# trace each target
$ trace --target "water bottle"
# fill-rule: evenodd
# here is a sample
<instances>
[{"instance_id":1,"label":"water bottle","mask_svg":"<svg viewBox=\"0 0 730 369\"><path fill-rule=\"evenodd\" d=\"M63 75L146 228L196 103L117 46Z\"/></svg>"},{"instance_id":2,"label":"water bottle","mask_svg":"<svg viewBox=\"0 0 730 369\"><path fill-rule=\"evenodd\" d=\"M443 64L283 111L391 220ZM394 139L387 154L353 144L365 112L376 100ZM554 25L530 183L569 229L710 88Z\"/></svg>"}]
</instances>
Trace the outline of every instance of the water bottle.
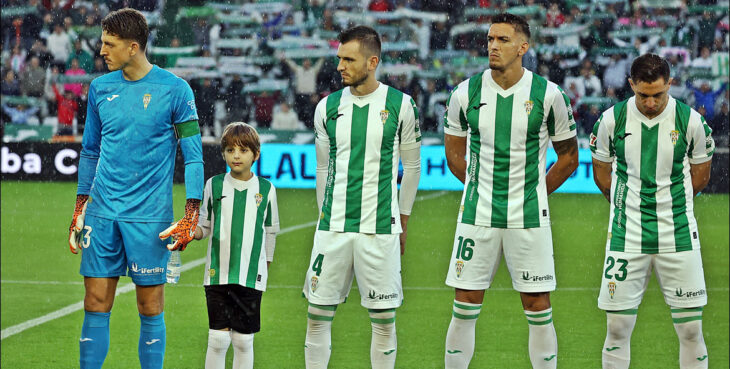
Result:
<instances>
[{"instance_id":1,"label":"water bottle","mask_svg":"<svg viewBox=\"0 0 730 369\"><path fill-rule=\"evenodd\" d=\"M180 278L180 273L182 264L181 257L181 251L171 251L170 258L167 265L166 278L168 283L177 284Z\"/></svg>"}]
</instances>

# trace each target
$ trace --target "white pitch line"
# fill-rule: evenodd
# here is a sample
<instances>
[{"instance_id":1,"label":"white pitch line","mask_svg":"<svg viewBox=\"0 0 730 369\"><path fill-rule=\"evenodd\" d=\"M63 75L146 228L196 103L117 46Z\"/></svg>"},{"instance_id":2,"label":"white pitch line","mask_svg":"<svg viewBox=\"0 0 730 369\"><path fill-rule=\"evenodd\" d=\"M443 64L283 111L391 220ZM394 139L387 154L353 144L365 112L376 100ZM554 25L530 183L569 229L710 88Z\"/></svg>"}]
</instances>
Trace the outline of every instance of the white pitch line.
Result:
<instances>
[{"instance_id":1,"label":"white pitch line","mask_svg":"<svg viewBox=\"0 0 730 369\"><path fill-rule=\"evenodd\" d=\"M428 200L440 197L448 193L447 191L439 191L437 192L416 197L416 201L419 201Z\"/></svg>"},{"instance_id":2,"label":"white pitch line","mask_svg":"<svg viewBox=\"0 0 730 369\"><path fill-rule=\"evenodd\" d=\"M2 330L0 334L0 341L31 328L62 317L83 309L83 300L37 318L29 320ZM282 230L278 233L280 235L297 230L313 226L318 222L314 221L289 227ZM205 263L206 258L200 258L184 264L181 268L181 272L187 271L200 265ZM119 287L116 291L116 296L134 290L135 286L132 282ZM30 284L78 284L78 282L72 283L53 281L48 282L36 281L26 281ZM24 281L7 281L3 280L2 283L14 283L18 284Z\"/></svg>"},{"instance_id":3,"label":"white pitch line","mask_svg":"<svg viewBox=\"0 0 730 369\"><path fill-rule=\"evenodd\" d=\"M33 281L11 280L2 280L1 283L14 284L56 285L78 285L84 283L78 282L48 281ZM439 287L427 286L404 286L403 290L422 291L452 291L453 288L446 286ZM598 287L558 287L555 292L570 291L600 291ZM303 287L300 285L268 285L266 289L293 289L297 290ZM203 284L185 283L179 283L173 287L199 288ZM201 259L185 264L186 271L202 264ZM724 292L730 291L729 287L715 287L711 288L707 288L707 291ZM514 288L504 287L492 287L488 291L514 291ZM353 286L350 290L357 290L357 286Z\"/></svg>"}]
</instances>

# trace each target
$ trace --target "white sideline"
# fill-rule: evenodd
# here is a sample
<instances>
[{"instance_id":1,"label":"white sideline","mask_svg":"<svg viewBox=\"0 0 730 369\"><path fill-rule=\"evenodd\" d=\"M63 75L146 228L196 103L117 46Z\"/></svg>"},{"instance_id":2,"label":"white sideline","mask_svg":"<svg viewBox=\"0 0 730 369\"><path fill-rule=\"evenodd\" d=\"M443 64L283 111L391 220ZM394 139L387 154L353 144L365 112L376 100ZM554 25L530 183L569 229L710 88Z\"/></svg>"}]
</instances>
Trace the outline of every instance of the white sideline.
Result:
<instances>
[{"instance_id":1,"label":"white sideline","mask_svg":"<svg viewBox=\"0 0 730 369\"><path fill-rule=\"evenodd\" d=\"M0 341L9 337L22 332L28 329L70 314L83 309L83 300L37 318L29 320L2 330ZM27 284L83 284L83 282L71 282L71 283L55 281L25 281L3 280L2 283ZM316 225L316 220L282 229L278 234L279 235ZM184 264L181 268L181 272L187 271L200 265L205 263L206 258L200 258ZM135 289L135 285L131 282L118 288L115 295L117 296ZM439 197L447 193L446 191L440 191L434 193L417 197L418 201L431 199ZM280 287L274 286L270 288L287 288L290 286L284 286ZM301 286L296 287L301 289ZM199 287L199 285L194 286Z\"/></svg>"},{"instance_id":2,"label":"white sideline","mask_svg":"<svg viewBox=\"0 0 730 369\"><path fill-rule=\"evenodd\" d=\"M2 330L0 341L9 337L22 332L28 329L70 314L83 309L83 300L37 318L29 320ZM2 283L7 283L48 284L83 284L83 282L74 282L70 283L55 281L7 281L3 280ZM279 235L316 225L316 221L314 221L285 228L278 233ZM200 265L205 263L206 258L200 258L184 264L181 268L181 272L187 271ZM117 296L124 293L129 292L135 289L135 285L131 282L118 288L115 295Z\"/></svg>"}]
</instances>

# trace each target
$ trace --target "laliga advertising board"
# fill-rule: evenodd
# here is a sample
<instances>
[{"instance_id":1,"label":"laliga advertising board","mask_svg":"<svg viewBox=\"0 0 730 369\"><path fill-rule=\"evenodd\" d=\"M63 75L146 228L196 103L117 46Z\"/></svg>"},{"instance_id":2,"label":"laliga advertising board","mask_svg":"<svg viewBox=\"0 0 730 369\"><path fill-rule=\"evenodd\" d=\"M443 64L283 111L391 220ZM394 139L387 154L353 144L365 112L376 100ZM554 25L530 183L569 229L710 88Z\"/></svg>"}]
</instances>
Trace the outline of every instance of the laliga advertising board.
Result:
<instances>
[{"instance_id":1,"label":"laliga advertising board","mask_svg":"<svg viewBox=\"0 0 730 369\"><path fill-rule=\"evenodd\" d=\"M314 145L297 145L274 143L262 144L261 157L254 167L254 172L258 175L270 179L277 188L315 188L316 161ZM446 190L463 191L463 184L451 174L448 168L444 154L444 147L440 145L422 146L421 151L422 162L419 189L424 190ZM582 148L579 152L579 167L573 174L557 191L569 193L600 193L593 181L590 150ZM547 166L548 168L558 159L556 154L551 147L547 152ZM402 167L399 172L402 176Z\"/></svg>"},{"instance_id":2,"label":"laliga advertising board","mask_svg":"<svg viewBox=\"0 0 730 369\"><path fill-rule=\"evenodd\" d=\"M78 160L81 149L81 144L55 144L40 142L31 143L7 143L2 145L2 179L8 180L76 181ZM263 143L260 160L254 165L254 171L257 175L270 179L277 188L315 188L316 158L314 144ZM444 154L444 147L440 145L424 145L421 149L422 162L419 190L444 190L463 191L463 185L449 171ZM579 193L600 193L593 182L590 150L582 149L579 152L579 168L556 192ZM205 179L228 170L220 155L219 145L203 145ZM174 182L184 183L182 156L178 152ZM558 159L552 148L547 150L547 167L551 165Z\"/></svg>"}]
</instances>

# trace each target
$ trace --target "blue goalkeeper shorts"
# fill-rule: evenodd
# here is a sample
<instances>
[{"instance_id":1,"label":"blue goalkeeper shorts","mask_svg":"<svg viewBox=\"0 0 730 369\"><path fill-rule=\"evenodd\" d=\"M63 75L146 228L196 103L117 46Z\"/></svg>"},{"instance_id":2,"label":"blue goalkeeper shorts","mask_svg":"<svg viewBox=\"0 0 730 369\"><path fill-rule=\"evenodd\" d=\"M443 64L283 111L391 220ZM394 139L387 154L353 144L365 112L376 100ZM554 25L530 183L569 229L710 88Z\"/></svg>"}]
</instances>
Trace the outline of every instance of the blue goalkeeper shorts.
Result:
<instances>
[{"instance_id":1,"label":"blue goalkeeper shorts","mask_svg":"<svg viewBox=\"0 0 730 369\"><path fill-rule=\"evenodd\" d=\"M129 275L136 285L158 285L166 282L166 268L170 253L167 247L169 240L160 240L158 234L170 226L170 223L148 222L128 222L106 219L86 214L81 244L81 259L80 274L86 277L115 277Z\"/></svg>"}]
</instances>

